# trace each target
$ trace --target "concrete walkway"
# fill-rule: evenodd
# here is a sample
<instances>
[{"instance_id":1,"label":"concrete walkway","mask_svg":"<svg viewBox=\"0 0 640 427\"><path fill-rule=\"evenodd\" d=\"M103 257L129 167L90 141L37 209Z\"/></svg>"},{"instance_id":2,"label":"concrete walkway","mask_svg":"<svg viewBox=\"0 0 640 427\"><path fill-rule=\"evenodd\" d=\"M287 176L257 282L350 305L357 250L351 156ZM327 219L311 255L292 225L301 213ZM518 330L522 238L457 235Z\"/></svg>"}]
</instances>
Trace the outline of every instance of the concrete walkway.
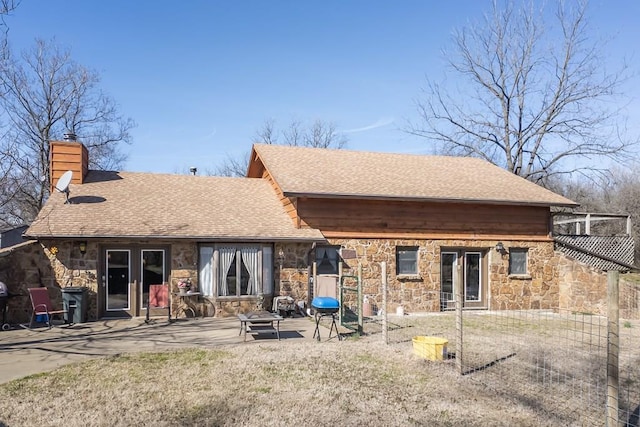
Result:
<instances>
[{"instance_id":1,"label":"concrete walkway","mask_svg":"<svg viewBox=\"0 0 640 427\"><path fill-rule=\"evenodd\" d=\"M132 319L104 320L68 326L56 326L50 329L43 327L31 330L22 328L6 331L0 331L0 384L14 379L41 372L49 371L65 364L85 360L89 358L143 351L159 351L191 347L210 348L221 345L251 345L256 342L267 340L276 340L270 334L254 336L247 335L246 343L243 336L239 336L240 324L236 318L211 318L182 320L170 323L165 319L154 319L148 324L142 319ZM311 318L287 318L280 322L280 332L282 346L292 341L312 340L315 324ZM324 327L320 332L324 340L329 333Z\"/></svg>"}]
</instances>

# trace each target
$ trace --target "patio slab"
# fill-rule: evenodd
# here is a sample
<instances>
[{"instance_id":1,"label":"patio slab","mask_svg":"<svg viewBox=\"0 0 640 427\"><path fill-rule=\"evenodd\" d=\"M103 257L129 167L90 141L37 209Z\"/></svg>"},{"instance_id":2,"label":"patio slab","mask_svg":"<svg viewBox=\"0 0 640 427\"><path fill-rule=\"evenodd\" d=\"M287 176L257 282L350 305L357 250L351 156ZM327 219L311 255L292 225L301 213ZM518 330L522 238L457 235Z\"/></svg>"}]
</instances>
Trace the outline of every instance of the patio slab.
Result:
<instances>
[{"instance_id":1,"label":"patio slab","mask_svg":"<svg viewBox=\"0 0 640 427\"><path fill-rule=\"evenodd\" d=\"M44 327L31 330L22 328L5 331L0 331L0 383L38 373L52 370L60 366L90 358L145 351L163 351L188 347L209 348L224 345L250 345L255 342L271 341L277 345L286 345L287 341L311 340L315 325L311 318L286 318L281 323L281 341L260 335L243 342L243 336L239 335L241 322L235 318L211 318L182 320L170 323L165 319L153 319L148 324L141 318L128 319L104 320L66 326L59 326L49 329Z\"/></svg>"}]
</instances>

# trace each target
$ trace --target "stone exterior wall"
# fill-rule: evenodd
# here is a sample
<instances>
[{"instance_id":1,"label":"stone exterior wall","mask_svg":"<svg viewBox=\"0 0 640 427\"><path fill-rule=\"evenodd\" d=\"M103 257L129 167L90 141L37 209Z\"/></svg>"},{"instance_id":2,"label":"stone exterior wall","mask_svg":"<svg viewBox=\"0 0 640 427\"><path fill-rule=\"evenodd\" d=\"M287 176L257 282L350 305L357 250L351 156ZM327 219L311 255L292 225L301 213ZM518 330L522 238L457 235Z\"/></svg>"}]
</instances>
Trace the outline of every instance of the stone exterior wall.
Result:
<instances>
[{"instance_id":1,"label":"stone exterior wall","mask_svg":"<svg viewBox=\"0 0 640 427\"><path fill-rule=\"evenodd\" d=\"M274 276L275 280L274 289L274 296L290 296L296 300L307 301L308 297L308 282L309 252L313 246L309 243L276 243L274 246ZM279 259L279 254L283 255L282 259Z\"/></svg>"},{"instance_id":2,"label":"stone exterior wall","mask_svg":"<svg viewBox=\"0 0 640 427\"><path fill-rule=\"evenodd\" d=\"M489 308L497 310L522 309L557 309L604 314L606 309L606 274L594 269L554 251L552 242L503 242L507 250L513 247L528 247L528 274L523 276L509 276L509 252L500 254L494 249L497 241L382 239L332 239L328 243L355 252L355 258L343 261L343 275L358 275L358 267L362 268L363 291L374 307L382 307L381 263L386 261L389 290L388 310L393 313L401 305L405 312L432 312L440 310L440 267L441 247L483 250L486 259ZM11 293L27 296L10 299L8 316L12 323L27 322L31 311L27 287L48 286L54 303L61 305L61 289L70 286L84 286L88 292L88 320L96 320L100 314L97 306L99 242L88 242L86 254L81 254L77 242L49 240L22 244L0 252L0 280L7 284ZM290 295L297 301L308 301L309 262L310 243L279 243L274 243L274 295ZM165 243L171 247L171 273L172 305L178 308L182 302L177 296L177 281L188 277L198 289L198 245L194 242ZM419 274L415 276L396 276L396 246L415 246L419 248ZM210 297L220 318L257 309L257 297L242 297L237 299L223 300ZM201 315L208 305L198 304L196 314ZM272 300L268 297L262 306L269 310Z\"/></svg>"},{"instance_id":3,"label":"stone exterior wall","mask_svg":"<svg viewBox=\"0 0 640 427\"><path fill-rule=\"evenodd\" d=\"M528 275L509 275L509 258L508 253L500 254L494 250L494 261L490 265L490 286L491 290L490 309L498 310L556 309L558 305L559 290L557 265L558 259L554 251L554 246L552 242L509 242L506 248L528 247Z\"/></svg>"},{"instance_id":4,"label":"stone exterior wall","mask_svg":"<svg viewBox=\"0 0 640 427\"><path fill-rule=\"evenodd\" d=\"M357 258L352 260L345 260L346 274L357 274L358 263L362 266L363 293L369 297L373 305L380 307L382 303L380 262L387 262L389 294L387 298L388 310L393 313L399 305L403 307L404 312L431 312L440 310L440 255L441 247L449 248L480 249L486 251L488 272L489 300L489 309L516 309L551 308L557 307L558 289L553 247L553 242L504 242L506 247L529 247L528 258L529 275L523 276L512 276L508 274L509 262L507 254L499 254L494 248L498 241L458 240L406 240L384 239L343 239L329 242L347 249L355 250ZM396 246L417 246L419 250L418 276L413 277L396 276Z\"/></svg>"},{"instance_id":5,"label":"stone exterior wall","mask_svg":"<svg viewBox=\"0 0 640 427\"><path fill-rule=\"evenodd\" d=\"M559 288L559 309L564 310L573 311L581 313L586 313L606 315L607 310L606 306L607 300L607 275L603 272L578 261L569 258L562 252L556 251L555 255L558 260Z\"/></svg>"},{"instance_id":6,"label":"stone exterior wall","mask_svg":"<svg viewBox=\"0 0 640 427\"><path fill-rule=\"evenodd\" d=\"M9 299L9 322L14 323L28 323L31 312L31 306L27 289L33 287L47 287L54 307L62 307L62 295L61 290L66 287L79 286L87 288L88 320L96 320L96 292L97 288L96 265L97 247L88 245L87 252L84 256L80 253L77 245L70 242L48 241L41 242L30 242L5 250L8 255L0 258L0 280L7 284L10 294L17 294L22 296Z\"/></svg>"}]
</instances>

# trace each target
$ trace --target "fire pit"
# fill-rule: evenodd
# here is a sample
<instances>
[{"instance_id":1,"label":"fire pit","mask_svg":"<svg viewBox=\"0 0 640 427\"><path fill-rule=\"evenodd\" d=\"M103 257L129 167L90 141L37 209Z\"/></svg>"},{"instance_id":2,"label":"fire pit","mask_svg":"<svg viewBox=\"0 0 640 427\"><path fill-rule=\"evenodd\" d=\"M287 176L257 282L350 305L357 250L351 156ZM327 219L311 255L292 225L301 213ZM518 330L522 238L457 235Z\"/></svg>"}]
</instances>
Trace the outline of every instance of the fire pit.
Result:
<instances>
[{"instance_id":1,"label":"fire pit","mask_svg":"<svg viewBox=\"0 0 640 427\"><path fill-rule=\"evenodd\" d=\"M340 341L341 337L336 324L336 313L338 313L340 309L339 301L337 299L330 297L314 297L311 305L315 312L316 325L313 337L320 341L320 336L319 325L320 321L323 317L330 316L332 320L328 339L330 339L333 330L335 327L336 335Z\"/></svg>"}]
</instances>

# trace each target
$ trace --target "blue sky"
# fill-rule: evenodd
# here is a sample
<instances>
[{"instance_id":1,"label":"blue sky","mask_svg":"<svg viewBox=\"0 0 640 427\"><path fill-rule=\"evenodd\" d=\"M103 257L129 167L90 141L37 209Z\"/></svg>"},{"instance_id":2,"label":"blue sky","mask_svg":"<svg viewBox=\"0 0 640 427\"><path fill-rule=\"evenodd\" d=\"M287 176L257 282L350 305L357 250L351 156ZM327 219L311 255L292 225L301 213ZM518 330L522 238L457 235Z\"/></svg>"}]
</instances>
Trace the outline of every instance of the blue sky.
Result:
<instances>
[{"instance_id":1,"label":"blue sky","mask_svg":"<svg viewBox=\"0 0 640 427\"><path fill-rule=\"evenodd\" d=\"M439 81L446 71L441 52L447 46L453 29L479 19L490 6L490 1L259 1L150 1L24 0L8 21L11 44L18 49L30 47L35 38L55 38L60 45L71 49L74 60L101 73L103 90L118 102L121 113L136 120L132 145L124 147L129 155L125 170L159 172L184 172L191 166L210 170L230 156L241 155L249 150L255 131L269 118L284 128L293 119L311 122L316 119L333 122L349 139L347 149L423 153L429 152L427 142L400 131L406 121L416 119L414 102L425 82L425 76ZM604 1L591 1L590 16L596 38L612 38L609 51L613 60L627 59L633 73L640 71L638 54L640 3L634 0ZM640 91L636 89L639 80L635 77L624 89L632 98L628 108L632 126L640 122Z\"/></svg>"}]
</instances>

